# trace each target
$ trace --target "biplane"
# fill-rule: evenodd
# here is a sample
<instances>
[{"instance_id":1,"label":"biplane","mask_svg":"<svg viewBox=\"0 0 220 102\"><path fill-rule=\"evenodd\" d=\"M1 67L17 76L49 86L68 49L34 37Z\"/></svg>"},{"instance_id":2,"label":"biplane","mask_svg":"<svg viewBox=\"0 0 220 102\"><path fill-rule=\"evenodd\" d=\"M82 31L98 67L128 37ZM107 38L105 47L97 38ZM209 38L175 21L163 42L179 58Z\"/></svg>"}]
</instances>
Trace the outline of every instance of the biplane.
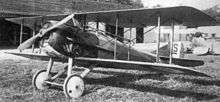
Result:
<instances>
[{"instance_id":1,"label":"biplane","mask_svg":"<svg viewBox=\"0 0 220 102\"><path fill-rule=\"evenodd\" d=\"M105 11L73 13L75 14L53 16L52 18L65 18L59 21L48 21L39 32L39 33L22 43L17 49L22 50L27 49L37 41L41 40L45 40L44 50L45 54L29 54L20 52L16 53L9 53L16 55L34 59L48 61L47 69L38 71L33 77L32 84L37 89L46 89L50 85L54 85L63 87L64 94L68 97L73 98L79 98L83 93L85 88L83 78L96 67L112 68L119 69L127 69L164 72L186 74L202 76L209 76L192 68L192 67L203 65L204 61L179 58L173 58L173 49L174 27L175 24L181 24L185 26L192 27L206 26L215 25L215 19L196 9L191 7L181 6L176 7L160 8L149 9L145 8L137 9L115 10ZM124 44L118 40L119 36L117 34L118 27L124 27L128 28L139 27L146 27L148 26L155 26L158 28L157 39L157 49L156 54L148 52L141 52L134 49L130 46L131 39L125 39L129 44ZM172 26L172 31L169 44L170 47L169 56L159 56L160 38L160 26ZM86 26L87 22L97 22L97 26L99 22L111 25L116 26L115 33L112 37L108 35L100 30L98 25L97 28L91 30ZM64 62L69 64L63 70L52 76L51 71L54 61ZM67 76L62 84L54 82L55 79L66 73ZM72 68L77 68L82 67L85 69L79 74L72 74ZM33 19L37 21L39 17L24 17L23 20L30 24ZM8 19L8 20L19 23L19 18ZM49 19L51 16L44 16Z\"/></svg>"}]
</instances>

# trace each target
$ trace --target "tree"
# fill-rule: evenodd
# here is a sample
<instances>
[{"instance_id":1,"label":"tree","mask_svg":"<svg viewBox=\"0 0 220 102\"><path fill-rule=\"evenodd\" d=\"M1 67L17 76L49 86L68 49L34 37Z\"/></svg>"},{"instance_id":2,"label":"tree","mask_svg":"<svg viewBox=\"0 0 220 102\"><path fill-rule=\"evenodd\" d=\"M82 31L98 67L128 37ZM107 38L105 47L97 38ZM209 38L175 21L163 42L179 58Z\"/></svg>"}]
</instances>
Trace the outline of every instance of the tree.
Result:
<instances>
[{"instance_id":1,"label":"tree","mask_svg":"<svg viewBox=\"0 0 220 102\"><path fill-rule=\"evenodd\" d=\"M163 6L159 4L158 4L152 7L155 8L159 8Z\"/></svg>"},{"instance_id":2,"label":"tree","mask_svg":"<svg viewBox=\"0 0 220 102\"><path fill-rule=\"evenodd\" d=\"M214 6L208 9L202 11L209 15L215 19L216 19L217 22L220 23L220 7L217 5Z\"/></svg>"},{"instance_id":3,"label":"tree","mask_svg":"<svg viewBox=\"0 0 220 102\"><path fill-rule=\"evenodd\" d=\"M122 4L131 5L131 1L129 0L115 0L116 2Z\"/></svg>"},{"instance_id":4,"label":"tree","mask_svg":"<svg viewBox=\"0 0 220 102\"><path fill-rule=\"evenodd\" d=\"M202 11L209 15L213 17L214 18L220 17L220 7L217 5L214 6L205 10Z\"/></svg>"},{"instance_id":5,"label":"tree","mask_svg":"<svg viewBox=\"0 0 220 102\"><path fill-rule=\"evenodd\" d=\"M143 4L139 2L135 2L134 0L115 0L116 2L117 3L126 5L130 5L136 7L143 7Z\"/></svg>"}]
</instances>

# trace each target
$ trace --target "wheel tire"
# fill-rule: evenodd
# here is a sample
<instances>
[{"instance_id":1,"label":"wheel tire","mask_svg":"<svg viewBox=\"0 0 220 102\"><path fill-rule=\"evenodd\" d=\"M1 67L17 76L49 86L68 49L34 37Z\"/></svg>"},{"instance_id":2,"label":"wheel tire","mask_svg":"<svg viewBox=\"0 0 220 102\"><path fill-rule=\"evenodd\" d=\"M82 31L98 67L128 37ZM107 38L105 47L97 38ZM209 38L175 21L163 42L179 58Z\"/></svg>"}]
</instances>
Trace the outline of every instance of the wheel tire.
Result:
<instances>
[{"instance_id":1,"label":"wheel tire","mask_svg":"<svg viewBox=\"0 0 220 102\"><path fill-rule=\"evenodd\" d=\"M42 90L47 89L47 87L44 82L44 81L48 79L48 77L46 71L47 70L40 70L36 73L35 74L33 77L32 82L33 87L36 89Z\"/></svg>"},{"instance_id":2,"label":"wheel tire","mask_svg":"<svg viewBox=\"0 0 220 102\"><path fill-rule=\"evenodd\" d=\"M84 90L84 82L82 78L80 77L82 76L72 75L66 78L63 86L63 90L66 97L67 96L69 98L77 98L81 96L83 94Z\"/></svg>"}]
</instances>

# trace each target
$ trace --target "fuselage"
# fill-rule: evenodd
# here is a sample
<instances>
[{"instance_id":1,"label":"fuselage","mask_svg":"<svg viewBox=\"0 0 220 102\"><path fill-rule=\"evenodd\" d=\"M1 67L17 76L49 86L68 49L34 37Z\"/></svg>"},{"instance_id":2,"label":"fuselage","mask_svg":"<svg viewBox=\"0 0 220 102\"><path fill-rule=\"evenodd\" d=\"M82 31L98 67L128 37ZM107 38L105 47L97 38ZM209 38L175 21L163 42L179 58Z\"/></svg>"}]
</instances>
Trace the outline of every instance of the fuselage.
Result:
<instances>
[{"instance_id":1,"label":"fuselage","mask_svg":"<svg viewBox=\"0 0 220 102\"><path fill-rule=\"evenodd\" d=\"M49 45L62 55L74 57L90 57L95 58L110 59L114 59L115 39L107 35L100 32L85 30L84 31L76 27L69 26L65 25L62 26L50 32L51 33L49 39L48 37L48 41ZM155 55L151 53L147 53L140 52L128 46L117 40L116 41L116 59L119 60L143 61L146 62L155 62ZM51 52L46 52L49 53ZM51 55L53 54L48 54Z\"/></svg>"}]
</instances>

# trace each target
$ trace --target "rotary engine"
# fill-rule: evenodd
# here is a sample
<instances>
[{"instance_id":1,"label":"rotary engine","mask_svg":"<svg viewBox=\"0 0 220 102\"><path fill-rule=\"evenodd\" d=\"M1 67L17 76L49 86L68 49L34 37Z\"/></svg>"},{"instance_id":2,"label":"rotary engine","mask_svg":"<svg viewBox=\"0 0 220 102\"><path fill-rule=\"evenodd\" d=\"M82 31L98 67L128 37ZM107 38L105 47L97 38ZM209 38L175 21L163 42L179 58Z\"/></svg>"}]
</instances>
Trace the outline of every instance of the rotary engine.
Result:
<instances>
[{"instance_id":1,"label":"rotary engine","mask_svg":"<svg viewBox=\"0 0 220 102\"><path fill-rule=\"evenodd\" d=\"M52 55L56 57L60 57L60 55L68 56L69 57L73 57L82 56L83 50L80 45L80 42L82 42L76 35L80 29L77 27L70 25L69 25L64 24L50 31L47 37L43 38L45 39L46 46L47 45L51 46L49 48L45 46L45 51L48 55ZM40 30L42 30L46 29L57 23L57 21L50 21L46 23L45 23L42 29Z\"/></svg>"},{"instance_id":2,"label":"rotary engine","mask_svg":"<svg viewBox=\"0 0 220 102\"><path fill-rule=\"evenodd\" d=\"M71 37L68 33L68 32L65 31L65 29L62 29L58 28L60 29L56 29L50 32L50 36L48 38L48 44L55 50L61 54L67 56L71 57L75 57L82 56L83 52L83 50L81 46L80 45L80 39L77 37L72 35Z\"/></svg>"},{"instance_id":3,"label":"rotary engine","mask_svg":"<svg viewBox=\"0 0 220 102\"><path fill-rule=\"evenodd\" d=\"M60 57L60 55L62 55L70 57L96 57L98 56L97 52L98 53L97 49L95 47L88 44L87 41L92 40L96 42L98 41L97 37L95 36L91 36L93 35L85 32L84 32L79 28L75 26L68 25L64 24L66 25L62 25L55 29L47 33L50 33L48 37L46 37L47 41L47 43L51 46L53 50L47 50L46 48L46 53L47 51L48 55L56 55L56 57ZM53 24L50 22L46 24L45 24L43 28L47 28ZM55 53L53 52L59 52L57 53L53 54ZM86 36L86 37L84 36L85 34Z\"/></svg>"}]
</instances>

